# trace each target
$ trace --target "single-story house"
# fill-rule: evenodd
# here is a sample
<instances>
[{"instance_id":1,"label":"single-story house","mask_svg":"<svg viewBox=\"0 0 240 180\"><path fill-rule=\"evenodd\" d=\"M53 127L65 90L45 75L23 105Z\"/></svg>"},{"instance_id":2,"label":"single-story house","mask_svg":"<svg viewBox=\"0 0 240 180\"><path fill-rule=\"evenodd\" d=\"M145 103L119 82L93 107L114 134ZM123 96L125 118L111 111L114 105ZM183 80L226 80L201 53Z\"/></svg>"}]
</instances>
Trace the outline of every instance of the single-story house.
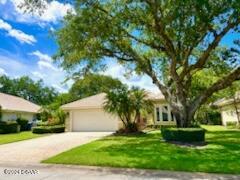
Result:
<instances>
[{"instance_id":1,"label":"single-story house","mask_svg":"<svg viewBox=\"0 0 240 180\"><path fill-rule=\"evenodd\" d=\"M30 121L35 119L36 115L40 109L40 106L37 105L20 97L15 96L3 93L0 92L0 104L2 112L2 121L15 120L18 118L22 118L26 119Z\"/></svg>"},{"instance_id":2,"label":"single-story house","mask_svg":"<svg viewBox=\"0 0 240 180\"><path fill-rule=\"evenodd\" d=\"M239 124L238 119L239 117L240 119L240 93L238 93L235 98L231 98L227 99L225 98L218 101L213 104L218 107L220 109L221 113L222 124L225 126L229 123Z\"/></svg>"},{"instance_id":3,"label":"single-story house","mask_svg":"<svg viewBox=\"0 0 240 180\"><path fill-rule=\"evenodd\" d=\"M122 123L120 119L115 115L110 114L104 111L103 107L104 105L106 95L105 93L101 93L96 95L85 98L66 104L60 107L66 112L68 112L68 116L66 120L66 130L69 131L115 131L122 127ZM162 94L157 94L149 93L149 97L154 103L154 113L149 116L146 123L150 125L176 125L176 121L171 112L171 109L167 102Z\"/></svg>"}]
</instances>

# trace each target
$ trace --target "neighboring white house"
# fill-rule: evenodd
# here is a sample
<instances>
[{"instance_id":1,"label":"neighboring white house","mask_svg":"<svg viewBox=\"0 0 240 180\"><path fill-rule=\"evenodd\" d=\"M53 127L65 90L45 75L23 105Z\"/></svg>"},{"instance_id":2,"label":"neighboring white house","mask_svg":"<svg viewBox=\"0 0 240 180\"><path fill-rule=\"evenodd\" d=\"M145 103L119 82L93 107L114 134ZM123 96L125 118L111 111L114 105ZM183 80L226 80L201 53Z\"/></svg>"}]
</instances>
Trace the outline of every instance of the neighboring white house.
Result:
<instances>
[{"instance_id":1,"label":"neighboring white house","mask_svg":"<svg viewBox=\"0 0 240 180\"><path fill-rule=\"evenodd\" d=\"M2 120L5 121L11 120L15 120L19 117L29 120L29 121L34 119L36 114L40 109L40 106L37 105L22 98L15 96L3 93L0 93L0 104L2 111Z\"/></svg>"},{"instance_id":2,"label":"neighboring white house","mask_svg":"<svg viewBox=\"0 0 240 180\"><path fill-rule=\"evenodd\" d=\"M120 119L116 116L108 113L104 111L103 107L105 100L106 94L102 93L96 95L85 98L66 104L60 107L65 111L68 112L69 116L66 120L66 127L67 131L115 131L122 127L122 123ZM166 102L162 94L155 94L149 93L149 99L153 100L154 104L154 113L149 116L146 123L150 125L175 125L176 123L175 118L173 118L170 107Z\"/></svg>"},{"instance_id":3,"label":"neighboring white house","mask_svg":"<svg viewBox=\"0 0 240 180\"><path fill-rule=\"evenodd\" d=\"M238 93L237 95L236 93L235 101L233 98L229 99L225 99L225 98L218 101L213 104L215 105L219 108L221 112L222 123L225 127L226 126L228 122L233 123L239 124L238 123L238 116L240 116L240 93ZM238 115L237 113L238 111Z\"/></svg>"}]
</instances>

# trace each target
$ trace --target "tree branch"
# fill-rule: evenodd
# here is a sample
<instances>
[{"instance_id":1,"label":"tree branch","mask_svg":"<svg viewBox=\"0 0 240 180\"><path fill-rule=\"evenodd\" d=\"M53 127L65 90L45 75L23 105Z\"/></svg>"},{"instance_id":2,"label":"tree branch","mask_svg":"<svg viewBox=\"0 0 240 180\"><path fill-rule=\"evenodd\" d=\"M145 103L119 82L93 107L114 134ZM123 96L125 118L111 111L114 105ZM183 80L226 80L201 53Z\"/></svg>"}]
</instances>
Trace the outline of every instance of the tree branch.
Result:
<instances>
[{"instance_id":1,"label":"tree branch","mask_svg":"<svg viewBox=\"0 0 240 180\"><path fill-rule=\"evenodd\" d=\"M158 2L154 0L155 1L148 0L146 1L150 7L154 20L155 28L158 33L163 40L164 42L166 47L164 48L168 51L165 52L169 54L171 58L175 58L176 56L176 52L173 44L171 40L165 32L164 30L164 26L161 22L161 20L158 16L158 14L157 10L160 9L159 6Z\"/></svg>"},{"instance_id":2,"label":"tree branch","mask_svg":"<svg viewBox=\"0 0 240 180\"><path fill-rule=\"evenodd\" d=\"M220 90L224 89L229 86L231 86L234 81L239 80L240 80L240 67L236 68L236 69L226 76L222 78L216 82L210 87L204 91L201 95L197 96L193 101L193 111L194 111L200 106L205 103L210 96L214 93Z\"/></svg>"},{"instance_id":3,"label":"tree branch","mask_svg":"<svg viewBox=\"0 0 240 180\"><path fill-rule=\"evenodd\" d=\"M230 22L230 19L227 24L227 25L220 33L216 35L215 33L214 38L214 40L210 44L206 50L204 51L202 55L195 64L191 65L188 71L189 72L193 70L200 69L204 66L209 57L211 52L219 45L219 43L222 39L229 31L240 23L240 19L239 19L235 22Z\"/></svg>"},{"instance_id":4,"label":"tree branch","mask_svg":"<svg viewBox=\"0 0 240 180\"><path fill-rule=\"evenodd\" d=\"M131 34L125 29L119 26L117 25L119 24L114 25L117 26L118 26L119 29L128 37L138 42L139 43L143 44L157 50L160 50L165 52L166 50L166 48L162 46L155 44L156 43L146 41L135 36ZM95 8L99 10L108 16L108 17L113 18L113 17L108 11L103 8L99 6L95 5Z\"/></svg>"}]
</instances>

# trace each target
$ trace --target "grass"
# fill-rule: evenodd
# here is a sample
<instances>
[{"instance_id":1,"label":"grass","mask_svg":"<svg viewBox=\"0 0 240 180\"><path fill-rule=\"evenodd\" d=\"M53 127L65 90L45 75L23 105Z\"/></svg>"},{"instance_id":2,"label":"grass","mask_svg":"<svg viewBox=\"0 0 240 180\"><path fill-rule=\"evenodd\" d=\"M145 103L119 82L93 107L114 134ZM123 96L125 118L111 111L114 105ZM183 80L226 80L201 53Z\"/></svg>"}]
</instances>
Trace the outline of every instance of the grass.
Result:
<instances>
[{"instance_id":1,"label":"grass","mask_svg":"<svg viewBox=\"0 0 240 180\"><path fill-rule=\"evenodd\" d=\"M22 131L24 132L9 134L0 134L0 145L3 144L15 142L25 140L34 138L42 136L43 135L34 134L30 131Z\"/></svg>"},{"instance_id":2,"label":"grass","mask_svg":"<svg viewBox=\"0 0 240 180\"><path fill-rule=\"evenodd\" d=\"M110 136L73 149L43 161L45 163L69 164L118 167L154 169L182 171L199 172L223 173L240 174L240 130L229 130L219 126L203 126L203 128L207 129L206 138L208 145L201 148L180 147L176 145L160 141L161 135L159 131L157 131L141 135L131 136Z\"/></svg>"}]
</instances>

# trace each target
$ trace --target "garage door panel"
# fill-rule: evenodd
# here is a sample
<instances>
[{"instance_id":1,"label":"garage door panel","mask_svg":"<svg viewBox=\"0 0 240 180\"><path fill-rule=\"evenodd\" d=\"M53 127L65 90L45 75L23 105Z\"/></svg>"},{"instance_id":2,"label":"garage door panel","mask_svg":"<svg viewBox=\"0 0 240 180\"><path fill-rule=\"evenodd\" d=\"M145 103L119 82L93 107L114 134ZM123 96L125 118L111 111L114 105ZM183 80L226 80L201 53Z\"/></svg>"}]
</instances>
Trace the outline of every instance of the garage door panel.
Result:
<instances>
[{"instance_id":1,"label":"garage door panel","mask_svg":"<svg viewBox=\"0 0 240 180\"><path fill-rule=\"evenodd\" d=\"M104 111L103 109L89 109L87 110L77 110L73 111L73 115L72 130L75 131L116 131L118 127L118 121L116 117L105 112Z\"/></svg>"}]
</instances>

